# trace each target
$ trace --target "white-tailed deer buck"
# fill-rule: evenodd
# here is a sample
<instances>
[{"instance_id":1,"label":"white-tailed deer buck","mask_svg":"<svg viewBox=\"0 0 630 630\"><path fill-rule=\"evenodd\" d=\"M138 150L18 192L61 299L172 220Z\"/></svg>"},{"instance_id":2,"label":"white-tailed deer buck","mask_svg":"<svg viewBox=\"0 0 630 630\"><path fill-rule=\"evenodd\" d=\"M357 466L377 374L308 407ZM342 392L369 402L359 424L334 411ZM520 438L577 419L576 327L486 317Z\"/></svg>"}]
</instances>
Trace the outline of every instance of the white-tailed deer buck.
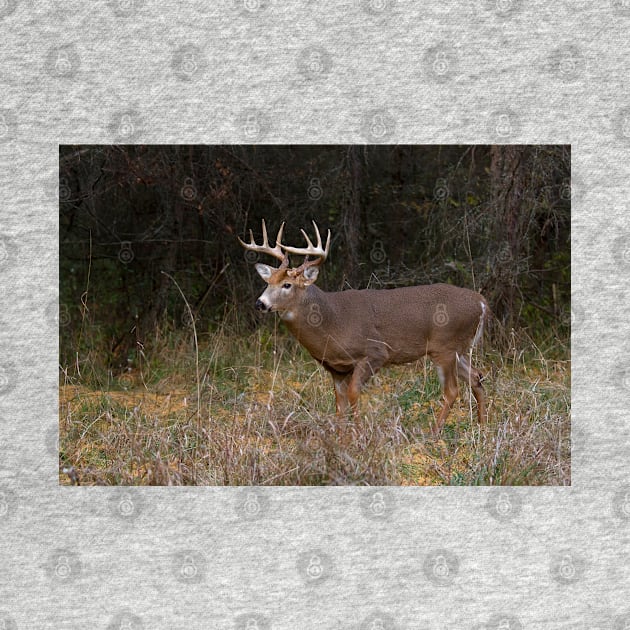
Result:
<instances>
[{"instance_id":1,"label":"white-tailed deer buck","mask_svg":"<svg viewBox=\"0 0 630 630\"><path fill-rule=\"evenodd\" d=\"M266 225L262 220L263 244L257 245L250 229L250 243L240 242L247 250L270 255L282 261L278 269L259 262L254 266L268 286L256 302L256 309L267 312L277 312L292 334L332 376L335 388L337 413L344 416L350 409L355 410L362 385L384 365L413 362L428 355L436 366L443 391L444 403L434 429L439 432L458 394L458 376L468 383L476 400L479 420L482 424L487 418L481 373L470 364L470 350L482 336L484 322L489 311L485 298L475 291L446 284L439 284L379 290L349 290L338 292L324 292L315 285L321 264L326 260L330 246L330 229L324 249L318 227L314 222L317 244L313 244L303 229L307 247L297 248L281 244L284 222L278 233L274 247L269 246ZM307 257L299 267L289 268L289 253Z\"/></svg>"}]
</instances>

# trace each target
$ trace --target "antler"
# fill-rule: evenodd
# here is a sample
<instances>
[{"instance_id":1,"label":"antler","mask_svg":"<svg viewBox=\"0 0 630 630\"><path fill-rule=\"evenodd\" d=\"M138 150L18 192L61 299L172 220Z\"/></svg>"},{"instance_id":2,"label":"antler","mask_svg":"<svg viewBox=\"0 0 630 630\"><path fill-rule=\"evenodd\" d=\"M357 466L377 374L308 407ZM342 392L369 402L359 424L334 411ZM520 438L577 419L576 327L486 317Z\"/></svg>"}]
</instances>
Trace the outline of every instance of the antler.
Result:
<instances>
[{"instance_id":1,"label":"antler","mask_svg":"<svg viewBox=\"0 0 630 630\"><path fill-rule=\"evenodd\" d=\"M315 264L319 265L325 261L328 255L330 247L331 233L329 229L328 231L325 249L322 244L322 239L317 224L313 221L314 228L315 228L317 244L315 246L302 228L301 231L306 240L308 246L304 248L297 248L284 245L279 245L283 250L290 253L306 256L307 258L298 269L300 271L307 267ZM308 262L308 256L318 256L317 260Z\"/></svg>"},{"instance_id":2,"label":"antler","mask_svg":"<svg viewBox=\"0 0 630 630\"><path fill-rule=\"evenodd\" d=\"M284 247L281 242L284 226L284 221L281 225L276 238L276 245L272 248L269 244L265 221L263 218L262 222L263 240L262 245L257 245L254 239L252 229L249 230L250 236L250 243L248 244L237 237L242 246L246 249L252 251L271 255L283 262L281 268L288 267L288 255L281 249Z\"/></svg>"}]
</instances>

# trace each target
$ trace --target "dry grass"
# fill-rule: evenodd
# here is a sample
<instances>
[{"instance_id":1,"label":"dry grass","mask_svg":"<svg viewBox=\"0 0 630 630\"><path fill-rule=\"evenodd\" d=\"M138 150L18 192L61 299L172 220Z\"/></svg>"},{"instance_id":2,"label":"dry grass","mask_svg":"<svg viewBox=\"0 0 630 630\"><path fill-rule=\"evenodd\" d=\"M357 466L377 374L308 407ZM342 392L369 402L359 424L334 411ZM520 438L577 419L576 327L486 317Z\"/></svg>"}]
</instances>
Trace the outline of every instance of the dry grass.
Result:
<instances>
[{"instance_id":1,"label":"dry grass","mask_svg":"<svg viewBox=\"0 0 630 630\"><path fill-rule=\"evenodd\" d=\"M60 474L61 484L77 478L82 484L133 485L143 484L308 485L351 484L388 485L570 485L570 364L568 359L548 359L528 340L513 343L513 350L502 355L487 351L479 365L485 370L490 421L480 428L467 386L461 385L462 394L438 439L430 432L439 408L439 384L431 367L425 362L383 370L364 390L358 419L340 423L334 415L334 396L330 378L289 336L275 336L263 329L248 339L220 332L201 343L198 360L189 338L170 339L140 371L88 383L65 372L60 387L60 465L72 474Z\"/></svg>"}]
</instances>

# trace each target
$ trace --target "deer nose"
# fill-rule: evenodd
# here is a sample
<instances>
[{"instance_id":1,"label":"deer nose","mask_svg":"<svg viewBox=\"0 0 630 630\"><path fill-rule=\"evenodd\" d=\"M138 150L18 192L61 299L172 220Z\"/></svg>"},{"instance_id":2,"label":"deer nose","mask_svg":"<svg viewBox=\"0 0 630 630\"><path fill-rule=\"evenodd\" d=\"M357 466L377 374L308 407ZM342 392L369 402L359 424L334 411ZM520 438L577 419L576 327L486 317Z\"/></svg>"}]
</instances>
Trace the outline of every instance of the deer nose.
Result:
<instances>
[{"instance_id":1,"label":"deer nose","mask_svg":"<svg viewBox=\"0 0 630 630\"><path fill-rule=\"evenodd\" d=\"M261 311L262 311L266 310L266 306L264 302L261 299L257 299L255 305L256 310Z\"/></svg>"}]
</instances>

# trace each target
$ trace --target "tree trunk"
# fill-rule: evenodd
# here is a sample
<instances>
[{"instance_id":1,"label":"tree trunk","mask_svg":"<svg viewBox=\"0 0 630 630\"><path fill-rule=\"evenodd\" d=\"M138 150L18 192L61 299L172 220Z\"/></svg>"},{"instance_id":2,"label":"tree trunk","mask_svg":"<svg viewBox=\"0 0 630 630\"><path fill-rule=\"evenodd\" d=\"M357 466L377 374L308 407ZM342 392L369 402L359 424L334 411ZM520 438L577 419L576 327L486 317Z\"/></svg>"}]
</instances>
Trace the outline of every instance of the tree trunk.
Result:
<instances>
[{"instance_id":1,"label":"tree trunk","mask_svg":"<svg viewBox=\"0 0 630 630\"><path fill-rule=\"evenodd\" d=\"M346 280L353 288L357 288L356 284L359 277L359 252L360 230L361 203L362 177L361 148L353 146L348 149L348 156L350 172L350 197L344 218L344 234L347 251L345 256L344 273Z\"/></svg>"},{"instance_id":2,"label":"tree trunk","mask_svg":"<svg viewBox=\"0 0 630 630\"><path fill-rule=\"evenodd\" d=\"M497 251L492 252L492 263L495 269L495 294L493 302L496 315L510 328L519 317L516 311L518 300L517 289L519 284L518 280L519 264L526 246L525 237L528 222L529 212L523 208L524 193L527 182L526 164L528 147L516 146L492 146L491 151L491 191L492 207L495 217Z\"/></svg>"}]
</instances>

